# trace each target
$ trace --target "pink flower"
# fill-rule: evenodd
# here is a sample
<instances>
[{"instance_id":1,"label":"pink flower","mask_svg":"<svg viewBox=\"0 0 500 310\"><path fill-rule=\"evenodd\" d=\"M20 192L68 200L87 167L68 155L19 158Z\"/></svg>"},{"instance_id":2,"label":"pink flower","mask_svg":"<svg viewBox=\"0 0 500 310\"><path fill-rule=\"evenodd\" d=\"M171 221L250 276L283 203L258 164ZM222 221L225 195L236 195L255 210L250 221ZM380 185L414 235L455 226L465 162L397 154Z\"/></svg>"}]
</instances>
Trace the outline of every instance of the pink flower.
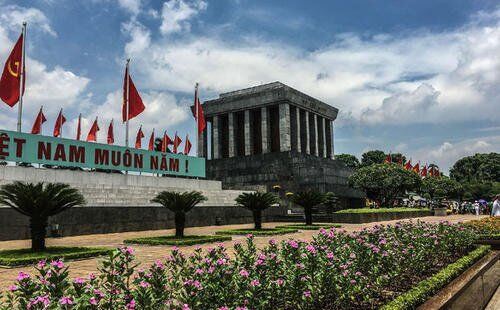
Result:
<instances>
[{"instance_id":1,"label":"pink flower","mask_svg":"<svg viewBox=\"0 0 500 310\"><path fill-rule=\"evenodd\" d=\"M143 288L147 288L151 286L148 282L142 281L138 284Z\"/></svg>"},{"instance_id":2,"label":"pink flower","mask_svg":"<svg viewBox=\"0 0 500 310\"><path fill-rule=\"evenodd\" d=\"M328 259L332 260L334 258L334 254L332 252L328 252L326 256Z\"/></svg>"},{"instance_id":3,"label":"pink flower","mask_svg":"<svg viewBox=\"0 0 500 310\"><path fill-rule=\"evenodd\" d=\"M239 307L239 306L234 309L236 310L247 310L249 309L245 306L243 307Z\"/></svg>"},{"instance_id":4,"label":"pink flower","mask_svg":"<svg viewBox=\"0 0 500 310\"><path fill-rule=\"evenodd\" d=\"M223 307L219 307L218 310L231 310L226 306L221 306Z\"/></svg>"},{"instance_id":5,"label":"pink flower","mask_svg":"<svg viewBox=\"0 0 500 310\"><path fill-rule=\"evenodd\" d=\"M18 288L18 286L14 285L10 285L8 288L10 292L13 292L17 290Z\"/></svg>"},{"instance_id":6,"label":"pink flower","mask_svg":"<svg viewBox=\"0 0 500 310\"><path fill-rule=\"evenodd\" d=\"M298 243L294 240L289 240L288 243L291 247L297 249L299 247Z\"/></svg>"},{"instance_id":7,"label":"pink flower","mask_svg":"<svg viewBox=\"0 0 500 310\"><path fill-rule=\"evenodd\" d=\"M306 297L311 297L311 292L307 290L303 292L303 295Z\"/></svg>"},{"instance_id":8,"label":"pink flower","mask_svg":"<svg viewBox=\"0 0 500 310\"><path fill-rule=\"evenodd\" d=\"M276 280L276 283L278 286L282 286L284 284L284 280L280 278Z\"/></svg>"},{"instance_id":9,"label":"pink flower","mask_svg":"<svg viewBox=\"0 0 500 310\"><path fill-rule=\"evenodd\" d=\"M89 281L90 280L92 280L96 279L96 277L94 273L90 273L88 276Z\"/></svg>"},{"instance_id":10,"label":"pink flower","mask_svg":"<svg viewBox=\"0 0 500 310\"><path fill-rule=\"evenodd\" d=\"M247 233L246 238L251 239L253 239L254 235L253 237L253 234L248 234Z\"/></svg>"},{"instance_id":11,"label":"pink flower","mask_svg":"<svg viewBox=\"0 0 500 310\"><path fill-rule=\"evenodd\" d=\"M274 246L275 244L276 246L277 242L275 239L270 239L269 242L269 244Z\"/></svg>"},{"instance_id":12,"label":"pink flower","mask_svg":"<svg viewBox=\"0 0 500 310\"><path fill-rule=\"evenodd\" d=\"M188 304L184 304L182 308L182 310L191 310Z\"/></svg>"},{"instance_id":13,"label":"pink flower","mask_svg":"<svg viewBox=\"0 0 500 310\"><path fill-rule=\"evenodd\" d=\"M197 269L196 269L195 273L198 274L203 274L204 273L203 269L199 268Z\"/></svg>"},{"instance_id":14,"label":"pink flower","mask_svg":"<svg viewBox=\"0 0 500 310\"><path fill-rule=\"evenodd\" d=\"M37 265L40 269L45 267L46 265L46 260L40 260Z\"/></svg>"},{"instance_id":15,"label":"pink flower","mask_svg":"<svg viewBox=\"0 0 500 310\"><path fill-rule=\"evenodd\" d=\"M29 279L30 277L30 275L22 271L20 272L19 273L17 277L17 281L22 281L26 279Z\"/></svg>"},{"instance_id":16,"label":"pink flower","mask_svg":"<svg viewBox=\"0 0 500 310\"><path fill-rule=\"evenodd\" d=\"M59 303L62 305L72 305L73 303L73 301L71 297L68 297L64 296L60 298Z\"/></svg>"},{"instance_id":17,"label":"pink flower","mask_svg":"<svg viewBox=\"0 0 500 310\"><path fill-rule=\"evenodd\" d=\"M226 259L222 258L221 258L217 260L217 265L225 265L226 263Z\"/></svg>"},{"instance_id":18,"label":"pink flower","mask_svg":"<svg viewBox=\"0 0 500 310\"><path fill-rule=\"evenodd\" d=\"M316 254L316 248L312 245L310 244L306 246L306 250L312 254Z\"/></svg>"},{"instance_id":19,"label":"pink flower","mask_svg":"<svg viewBox=\"0 0 500 310\"><path fill-rule=\"evenodd\" d=\"M387 244L387 243L386 239L381 239L379 242L380 246L381 245Z\"/></svg>"},{"instance_id":20,"label":"pink flower","mask_svg":"<svg viewBox=\"0 0 500 310\"><path fill-rule=\"evenodd\" d=\"M353 279L351 280L350 281L351 284L356 284L356 280Z\"/></svg>"},{"instance_id":21,"label":"pink flower","mask_svg":"<svg viewBox=\"0 0 500 310\"><path fill-rule=\"evenodd\" d=\"M255 279L251 281L250 285L253 287L259 286L260 284L259 280Z\"/></svg>"},{"instance_id":22,"label":"pink flower","mask_svg":"<svg viewBox=\"0 0 500 310\"><path fill-rule=\"evenodd\" d=\"M64 263L60 260L55 260L57 261L52 261L51 264L51 266L55 267L59 269L65 268L64 267Z\"/></svg>"},{"instance_id":23,"label":"pink flower","mask_svg":"<svg viewBox=\"0 0 500 310\"><path fill-rule=\"evenodd\" d=\"M156 260L155 263L155 265L158 269L163 270L164 270L165 266L164 265L160 260Z\"/></svg>"},{"instance_id":24,"label":"pink flower","mask_svg":"<svg viewBox=\"0 0 500 310\"><path fill-rule=\"evenodd\" d=\"M134 254L134 252L133 248L129 247L122 247L121 249L120 247L120 251L124 254L130 255Z\"/></svg>"},{"instance_id":25,"label":"pink flower","mask_svg":"<svg viewBox=\"0 0 500 310\"><path fill-rule=\"evenodd\" d=\"M247 270L243 269L241 270L240 270L239 274L243 277L247 278L249 276L249 272Z\"/></svg>"},{"instance_id":26,"label":"pink flower","mask_svg":"<svg viewBox=\"0 0 500 310\"><path fill-rule=\"evenodd\" d=\"M349 257L352 259L355 259L356 258L356 254L352 252Z\"/></svg>"},{"instance_id":27,"label":"pink flower","mask_svg":"<svg viewBox=\"0 0 500 310\"><path fill-rule=\"evenodd\" d=\"M134 299L133 299L126 305L126 309L129 310L134 310L135 308L136 303Z\"/></svg>"}]
</instances>

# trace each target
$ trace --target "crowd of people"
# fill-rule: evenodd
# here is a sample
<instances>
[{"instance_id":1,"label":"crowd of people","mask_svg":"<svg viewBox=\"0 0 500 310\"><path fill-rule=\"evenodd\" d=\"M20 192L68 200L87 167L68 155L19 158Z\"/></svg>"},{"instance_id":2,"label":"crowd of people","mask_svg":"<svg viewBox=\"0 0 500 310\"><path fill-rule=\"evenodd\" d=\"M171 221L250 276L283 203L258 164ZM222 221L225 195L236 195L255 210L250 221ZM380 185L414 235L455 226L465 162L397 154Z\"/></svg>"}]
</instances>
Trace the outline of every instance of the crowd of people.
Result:
<instances>
[{"instance_id":1,"label":"crowd of people","mask_svg":"<svg viewBox=\"0 0 500 310\"><path fill-rule=\"evenodd\" d=\"M483 215L500 216L500 194L497 195L489 202L483 199L472 201L463 201L462 203L453 205L452 208L453 213Z\"/></svg>"}]
</instances>

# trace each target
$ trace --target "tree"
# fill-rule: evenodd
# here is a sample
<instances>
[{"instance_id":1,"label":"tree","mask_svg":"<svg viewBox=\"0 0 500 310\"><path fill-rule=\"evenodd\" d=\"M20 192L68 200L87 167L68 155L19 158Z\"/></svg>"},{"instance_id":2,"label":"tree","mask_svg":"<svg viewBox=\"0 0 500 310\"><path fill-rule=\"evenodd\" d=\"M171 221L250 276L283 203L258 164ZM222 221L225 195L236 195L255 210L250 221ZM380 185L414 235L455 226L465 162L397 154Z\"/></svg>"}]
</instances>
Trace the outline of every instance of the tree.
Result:
<instances>
[{"instance_id":1,"label":"tree","mask_svg":"<svg viewBox=\"0 0 500 310\"><path fill-rule=\"evenodd\" d=\"M85 204L85 200L78 190L66 184L58 183L34 183L14 182L14 183L3 185L0 189L0 205L10 206L15 210L24 215L30 217L30 228L32 244L31 249L36 252L45 250L46 229L48 224L48 218L64 211L72 207Z\"/></svg>"},{"instance_id":2,"label":"tree","mask_svg":"<svg viewBox=\"0 0 500 310\"><path fill-rule=\"evenodd\" d=\"M421 193L427 193L431 199L442 198L458 198L462 195L464 190L462 185L458 182L445 176L440 177L427 177L423 179L421 189Z\"/></svg>"},{"instance_id":3,"label":"tree","mask_svg":"<svg viewBox=\"0 0 500 310\"><path fill-rule=\"evenodd\" d=\"M243 193L238 196L235 200L238 205L243 207L253 212L254 226L255 229L262 229L262 211L266 209L279 202L279 198L275 195L271 193L265 192L252 192L250 193Z\"/></svg>"},{"instance_id":4,"label":"tree","mask_svg":"<svg viewBox=\"0 0 500 310\"><path fill-rule=\"evenodd\" d=\"M359 168L358 170L349 177L349 185L359 188L365 191L368 198L373 200L380 206L391 206L396 198L403 195L408 191L414 191L420 188L421 182L420 177L414 172L405 170L404 168L396 164L372 164L374 165Z\"/></svg>"},{"instance_id":5,"label":"tree","mask_svg":"<svg viewBox=\"0 0 500 310\"><path fill-rule=\"evenodd\" d=\"M180 238L184 237L184 232L186 217L186 213L192 209L198 204L208 199L200 192L194 191L179 193L181 192L169 191L164 191L159 193L156 197L150 201L154 203L158 203L167 208L174 213L176 233L175 236Z\"/></svg>"},{"instance_id":6,"label":"tree","mask_svg":"<svg viewBox=\"0 0 500 310\"><path fill-rule=\"evenodd\" d=\"M365 166L369 166L373 164L379 164L384 162L386 156L384 152L379 150L371 150L373 151L369 151L362 154L361 162L361 166L363 167Z\"/></svg>"},{"instance_id":7,"label":"tree","mask_svg":"<svg viewBox=\"0 0 500 310\"><path fill-rule=\"evenodd\" d=\"M400 153L392 153L391 156L391 162L399 164L401 162L403 164L407 163L406 162L406 157Z\"/></svg>"},{"instance_id":8,"label":"tree","mask_svg":"<svg viewBox=\"0 0 500 310\"><path fill-rule=\"evenodd\" d=\"M488 154L476 154L473 156L469 156L459 159L450 170L450 177L455 180L461 182L500 182L500 153L490 153Z\"/></svg>"},{"instance_id":9,"label":"tree","mask_svg":"<svg viewBox=\"0 0 500 310\"><path fill-rule=\"evenodd\" d=\"M331 192L328 192L324 195L324 199L323 204L331 211L336 212L334 211L338 211L341 209L341 205L339 203L339 198L335 193Z\"/></svg>"},{"instance_id":10,"label":"tree","mask_svg":"<svg viewBox=\"0 0 500 310\"><path fill-rule=\"evenodd\" d=\"M349 154L338 154L340 155L336 155L335 158L336 159L342 162L348 167L356 169L359 165L360 164L358 159L353 155Z\"/></svg>"},{"instance_id":11,"label":"tree","mask_svg":"<svg viewBox=\"0 0 500 310\"><path fill-rule=\"evenodd\" d=\"M311 190L295 193L289 199L294 203L304 208L304 210L306 225L312 225L312 217L313 207L314 207L324 202L324 194Z\"/></svg>"}]
</instances>

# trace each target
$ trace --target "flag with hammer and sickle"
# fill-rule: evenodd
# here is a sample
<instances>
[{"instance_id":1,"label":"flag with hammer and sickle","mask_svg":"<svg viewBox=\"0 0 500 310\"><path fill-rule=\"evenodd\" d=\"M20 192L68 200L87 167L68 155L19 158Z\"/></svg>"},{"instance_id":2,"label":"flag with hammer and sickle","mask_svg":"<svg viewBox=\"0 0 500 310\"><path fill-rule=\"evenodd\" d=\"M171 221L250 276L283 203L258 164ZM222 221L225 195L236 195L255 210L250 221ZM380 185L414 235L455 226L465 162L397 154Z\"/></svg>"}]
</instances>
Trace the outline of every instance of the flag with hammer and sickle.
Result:
<instances>
[{"instance_id":1,"label":"flag with hammer and sickle","mask_svg":"<svg viewBox=\"0 0 500 310\"><path fill-rule=\"evenodd\" d=\"M19 38L7 60L0 81L0 98L8 105L12 107L19 101L20 94L21 68L22 61L23 37L22 33ZM23 83L25 78L25 74L23 74ZM24 82L23 84L23 94L24 92Z\"/></svg>"}]
</instances>

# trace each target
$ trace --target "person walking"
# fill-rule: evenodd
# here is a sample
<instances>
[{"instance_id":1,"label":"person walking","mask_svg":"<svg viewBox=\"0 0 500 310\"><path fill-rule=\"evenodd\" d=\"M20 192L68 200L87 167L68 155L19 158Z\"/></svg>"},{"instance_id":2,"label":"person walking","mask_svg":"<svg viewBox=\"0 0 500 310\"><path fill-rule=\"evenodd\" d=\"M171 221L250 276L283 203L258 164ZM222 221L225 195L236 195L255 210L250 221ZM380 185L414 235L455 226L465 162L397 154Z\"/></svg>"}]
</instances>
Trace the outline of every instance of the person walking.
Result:
<instances>
[{"instance_id":1,"label":"person walking","mask_svg":"<svg viewBox=\"0 0 500 310\"><path fill-rule=\"evenodd\" d=\"M475 209L476 216L479 216L480 214L480 205L478 201L475 201L473 205L474 211Z\"/></svg>"},{"instance_id":2,"label":"person walking","mask_svg":"<svg viewBox=\"0 0 500 310\"><path fill-rule=\"evenodd\" d=\"M497 217L495 216L500 216L500 194L499 194L495 196L491 213L491 216Z\"/></svg>"}]
</instances>

